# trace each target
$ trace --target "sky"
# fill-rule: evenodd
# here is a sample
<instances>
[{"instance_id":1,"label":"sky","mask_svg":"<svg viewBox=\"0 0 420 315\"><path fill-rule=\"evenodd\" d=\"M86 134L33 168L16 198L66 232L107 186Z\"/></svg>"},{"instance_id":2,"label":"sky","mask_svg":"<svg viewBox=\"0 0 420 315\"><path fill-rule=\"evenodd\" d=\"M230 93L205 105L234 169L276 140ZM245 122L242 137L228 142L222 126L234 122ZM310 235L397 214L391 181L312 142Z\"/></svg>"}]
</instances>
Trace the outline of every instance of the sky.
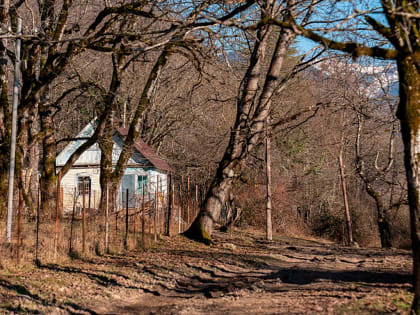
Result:
<instances>
[{"instance_id":1,"label":"sky","mask_svg":"<svg viewBox=\"0 0 420 315\"><path fill-rule=\"evenodd\" d=\"M330 1L326 0L324 4L317 6L312 16L310 28L321 27L325 27L325 23L312 23L315 21L337 21L341 18L354 14L356 9L359 12L371 12L369 15L375 19L386 25L388 25L384 15L380 13L381 9L381 5L379 0L368 0L350 1L352 0L337 1L334 5L330 5ZM368 42L370 37L369 35L376 34L376 32L369 33L366 29L366 25L364 23L364 18L360 16L358 24L356 19L351 19L349 23L345 24L340 24L340 27L358 28L357 29L356 33L361 35L357 39ZM303 53L318 45L312 41L299 36L296 47ZM340 41L347 41L353 36L348 32L333 32L326 35L330 38ZM331 22L329 28L342 22Z\"/></svg>"}]
</instances>

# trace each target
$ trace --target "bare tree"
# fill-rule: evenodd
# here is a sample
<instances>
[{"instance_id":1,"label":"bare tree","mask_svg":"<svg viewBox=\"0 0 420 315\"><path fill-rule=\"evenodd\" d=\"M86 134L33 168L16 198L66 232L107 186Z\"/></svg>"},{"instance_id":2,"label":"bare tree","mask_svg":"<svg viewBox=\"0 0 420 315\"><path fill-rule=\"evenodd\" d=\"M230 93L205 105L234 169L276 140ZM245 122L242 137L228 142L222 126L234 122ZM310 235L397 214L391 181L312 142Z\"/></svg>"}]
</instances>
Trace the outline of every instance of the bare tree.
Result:
<instances>
[{"instance_id":1,"label":"bare tree","mask_svg":"<svg viewBox=\"0 0 420 315\"><path fill-rule=\"evenodd\" d=\"M418 134L420 130L418 117L420 90L420 62L418 56L420 51L419 36L420 5L418 1L401 1L381 0L380 7L388 23L384 24L370 15L355 11L353 16L362 16L370 30L380 36L380 40L376 46L369 46L356 40L347 42L334 40L313 30L300 26L293 20L291 24L276 19L273 23L296 30L299 34L325 46L330 49L346 52L355 57L368 56L385 60L392 60L396 62L398 68L400 101L398 108L397 115L401 123L401 129L405 150L405 162L408 186L408 193L411 218L411 233L413 253L414 285L415 294L411 310L416 314L420 314L420 241L419 237L420 223L420 186L418 178L420 174L419 164L420 140ZM394 48L388 48L382 45L384 40Z\"/></svg>"},{"instance_id":2,"label":"bare tree","mask_svg":"<svg viewBox=\"0 0 420 315\"><path fill-rule=\"evenodd\" d=\"M260 144L264 134L264 126L271 109L271 98L278 87L281 70L289 48L296 36L293 30L285 28L280 28L274 50L266 76L263 75L263 64L272 29L267 23L258 28L252 54L250 60L248 69L244 77L240 98L238 99L236 120L232 130L230 140L223 157L218 166L217 172L209 189L204 203L199 214L185 234L189 237L208 243L210 242L214 224L219 218L222 206L227 200L234 180L240 176L242 168L249 154ZM261 21L269 20L280 15L285 22L294 15L295 1L287 1L278 5L276 1L264 1L260 6ZM263 88L259 92L258 85L262 77L265 78Z\"/></svg>"},{"instance_id":3,"label":"bare tree","mask_svg":"<svg viewBox=\"0 0 420 315\"><path fill-rule=\"evenodd\" d=\"M360 143L364 118L359 113L357 116L358 123L356 145L356 160L358 173L365 185L367 193L374 199L377 211L377 221L382 247L387 248L392 247L392 243L390 227L390 210L395 207L399 207L401 203L390 204L387 208L383 195L374 185L381 177L390 171L395 158L393 154L394 148L394 143L395 129L393 125L390 135L388 158L388 164L382 168L380 168L377 163L379 152L376 157L375 166L376 174L367 174L366 171L364 159L361 154Z\"/></svg>"}]
</instances>

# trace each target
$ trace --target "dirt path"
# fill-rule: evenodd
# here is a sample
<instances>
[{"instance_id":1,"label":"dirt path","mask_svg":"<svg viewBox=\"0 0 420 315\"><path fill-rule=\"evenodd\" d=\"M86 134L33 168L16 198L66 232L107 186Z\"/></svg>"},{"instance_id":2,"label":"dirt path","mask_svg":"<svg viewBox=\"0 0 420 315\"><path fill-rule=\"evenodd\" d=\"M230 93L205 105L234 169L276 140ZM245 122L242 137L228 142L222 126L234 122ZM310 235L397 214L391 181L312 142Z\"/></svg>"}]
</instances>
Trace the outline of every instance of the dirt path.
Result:
<instances>
[{"instance_id":1,"label":"dirt path","mask_svg":"<svg viewBox=\"0 0 420 315\"><path fill-rule=\"evenodd\" d=\"M43 264L39 269L28 266L18 270L0 269L0 312L20 313L127 314L302 314L407 313L411 301L410 284L411 258L408 251L392 250L342 248L333 244L281 237L270 243L263 241L262 235L247 233L236 233L231 237L221 233L216 235L216 245L209 247L189 241L182 237L165 238L149 251L99 257L56 264Z\"/></svg>"}]
</instances>

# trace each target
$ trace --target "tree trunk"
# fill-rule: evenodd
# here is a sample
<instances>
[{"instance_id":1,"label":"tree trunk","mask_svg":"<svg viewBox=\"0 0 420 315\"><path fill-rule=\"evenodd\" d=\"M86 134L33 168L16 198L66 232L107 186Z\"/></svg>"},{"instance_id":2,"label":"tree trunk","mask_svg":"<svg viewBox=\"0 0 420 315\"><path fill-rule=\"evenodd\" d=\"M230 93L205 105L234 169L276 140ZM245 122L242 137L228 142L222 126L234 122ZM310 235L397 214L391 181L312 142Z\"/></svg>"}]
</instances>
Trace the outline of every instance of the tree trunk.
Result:
<instances>
[{"instance_id":1,"label":"tree trunk","mask_svg":"<svg viewBox=\"0 0 420 315\"><path fill-rule=\"evenodd\" d=\"M112 113L108 118L102 136L99 138L98 143L101 151L100 170L100 181L101 193L99 211L101 214L105 214L105 208L108 201L108 210L110 214L114 211L116 196L118 190L118 186L114 185L113 180L112 154L113 150L113 126ZM109 191L109 195L107 198L107 186Z\"/></svg>"},{"instance_id":2,"label":"tree trunk","mask_svg":"<svg viewBox=\"0 0 420 315\"><path fill-rule=\"evenodd\" d=\"M342 158L342 150L340 150L339 156L338 158L339 162L340 174L342 185L342 190L344 203L345 213L345 217L347 232L347 237L348 243L350 246L353 242L352 228L351 221L350 213L347 196L346 185L344 170L344 166Z\"/></svg>"},{"instance_id":3,"label":"tree trunk","mask_svg":"<svg viewBox=\"0 0 420 315\"><path fill-rule=\"evenodd\" d=\"M4 197L0 199L0 216L6 213L8 185L8 170L9 162L10 142L11 120L11 113L9 107L8 94L7 49L7 38L5 37L0 40L0 123L0 195ZM0 24L5 31L9 28L9 0L0 0Z\"/></svg>"},{"instance_id":4,"label":"tree trunk","mask_svg":"<svg viewBox=\"0 0 420 315\"><path fill-rule=\"evenodd\" d=\"M225 232L231 230L234 225L240 217L241 213L241 209L235 205L235 202L233 193L231 192L228 200L226 204L226 219L223 225L221 226L220 231Z\"/></svg>"},{"instance_id":5,"label":"tree trunk","mask_svg":"<svg viewBox=\"0 0 420 315\"><path fill-rule=\"evenodd\" d=\"M378 193L379 192L374 191L372 187L367 187L368 194L372 197L375 201L377 212L377 223L380 236L381 244L381 248L392 248L392 241L389 221L388 212L385 208L382 200Z\"/></svg>"},{"instance_id":6,"label":"tree trunk","mask_svg":"<svg viewBox=\"0 0 420 315\"><path fill-rule=\"evenodd\" d=\"M389 221L388 212L384 205L383 201L378 192L374 190L370 183L366 183L366 189L368 193L375 201L377 212L377 223L380 236L381 244L381 248L392 248L392 243L391 234Z\"/></svg>"},{"instance_id":7,"label":"tree trunk","mask_svg":"<svg viewBox=\"0 0 420 315\"><path fill-rule=\"evenodd\" d=\"M392 246L392 242L390 228L389 223L385 215L384 217L378 218L378 226L380 234L381 243L381 247L384 248L391 248Z\"/></svg>"},{"instance_id":8,"label":"tree trunk","mask_svg":"<svg viewBox=\"0 0 420 315\"><path fill-rule=\"evenodd\" d=\"M10 136L9 131L7 135L6 133L0 140L0 196L3 196L0 199L0 217L6 214L7 205L8 183L9 158L10 150ZM4 129L12 130L8 126ZM11 119L8 121L11 122ZM10 125L10 123L7 124Z\"/></svg>"},{"instance_id":9,"label":"tree trunk","mask_svg":"<svg viewBox=\"0 0 420 315\"><path fill-rule=\"evenodd\" d=\"M420 245L419 241L420 237L420 137L420 76L416 66L413 62L412 57L406 57L397 60L399 76L399 82L400 102L397 115L401 123L401 129L404 146L404 156L408 187L408 193L410 212L411 233L413 256L413 274L414 298L412 307L413 313L420 314Z\"/></svg>"},{"instance_id":10,"label":"tree trunk","mask_svg":"<svg viewBox=\"0 0 420 315\"><path fill-rule=\"evenodd\" d=\"M234 129L231 135L230 140L212 183L207 193L203 204L198 215L189 228L184 234L188 237L207 243L211 243L211 235L213 231L213 225L219 218L222 206L226 202L232 186L232 182L235 177L239 175L241 169L239 157L246 145L244 137L241 131L247 128L247 122L251 113L251 108L257 91L261 73L261 68L264 58L270 31L268 27L259 30L250 63L244 79L244 88L238 106Z\"/></svg>"},{"instance_id":11,"label":"tree trunk","mask_svg":"<svg viewBox=\"0 0 420 315\"><path fill-rule=\"evenodd\" d=\"M214 223L218 221L221 212L222 206L227 200L231 189L233 180L238 174L238 170L240 170L239 161L237 160L232 161L224 160L227 165L226 167L220 166L224 164L220 164L215 178L208 192L202 210L201 208L199 214L185 233L187 237L209 244L211 243L211 235L213 231Z\"/></svg>"},{"instance_id":12,"label":"tree trunk","mask_svg":"<svg viewBox=\"0 0 420 315\"><path fill-rule=\"evenodd\" d=\"M40 104L39 108L41 123L41 130L44 134L42 145L43 149L42 162L41 189L41 195L42 213L46 216L53 216L55 208L56 186L56 181L57 179L55 167L56 151L56 143L54 135L54 128L51 114L51 110L48 105Z\"/></svg>"},{"instance_id":13,"label":"tree trunk","mask_svg":"<svg viewBox=\"0 0 420 315\"><path fill-rule=\"evenodd\" d=\"M266 125L266 236L267 240L272 240L272 186L271 157L271 137L269 125L270 125L270 120L267 116Z\"/></svg>"},{"instance_id":14,"label":"tree trunk","mask_svg":"<svg viewBox=\"0 0 420 315\"><path fill-rule=\"evenodd\" d=\"M260 40L256 43L249 68L247 72L246 82L242 98L238 106L238 112L231 138L222 160L219 164L218 170L198 216L191 226L185 233L186 236L207 243L211 243L211 235L213 231L213 224L218 221L221 211L221 207L226 201L231 189L234 179L240 175L243 163L245 163L249 153L254 150L261 140L264 133L264 125L270 111L270 100L274 92L279 75L289 47L295 37L292 31L283 29L278 38L262 91L261 95L257 101L253 101L256 93L261 73L261 63L264 58L265 50L268 42L269 34L269 29L260 35ZM251 114L251 105L255 106L255 112Z\"/></svg>"}]
</instances>

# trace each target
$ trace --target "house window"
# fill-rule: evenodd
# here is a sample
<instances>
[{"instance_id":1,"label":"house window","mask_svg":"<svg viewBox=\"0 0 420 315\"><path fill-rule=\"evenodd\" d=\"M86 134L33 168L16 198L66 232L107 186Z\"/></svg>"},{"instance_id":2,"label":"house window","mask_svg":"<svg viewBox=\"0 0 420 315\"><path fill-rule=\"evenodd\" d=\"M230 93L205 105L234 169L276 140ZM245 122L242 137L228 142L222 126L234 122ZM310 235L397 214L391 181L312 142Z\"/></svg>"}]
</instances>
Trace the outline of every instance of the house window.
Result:
<instances>
[{"instance_id":1,"label":"house window","mask_svg":"<svg viewBox=\"0 0 420 315\"><path fill-rule=\"evenodd\" d=\"M85 194L90 194L91 186L91 178L88 176L78 176L77 186L78 190L78 194L81 195L82 195L84 191ZM84 183L84 188L83 186Z\"/></svg>"},{"instance_id":2,"label":"house window","mask_svg":"<svg viewBox=\"0 0 420 315\"><path fill-rule=\"evenodd\" d=\"M144 193L147 193L147 176L138 176L138 188L137 190L139 194L142 194L143 192L143 186L144 188Z\"/></svg>"}]
</instances>

